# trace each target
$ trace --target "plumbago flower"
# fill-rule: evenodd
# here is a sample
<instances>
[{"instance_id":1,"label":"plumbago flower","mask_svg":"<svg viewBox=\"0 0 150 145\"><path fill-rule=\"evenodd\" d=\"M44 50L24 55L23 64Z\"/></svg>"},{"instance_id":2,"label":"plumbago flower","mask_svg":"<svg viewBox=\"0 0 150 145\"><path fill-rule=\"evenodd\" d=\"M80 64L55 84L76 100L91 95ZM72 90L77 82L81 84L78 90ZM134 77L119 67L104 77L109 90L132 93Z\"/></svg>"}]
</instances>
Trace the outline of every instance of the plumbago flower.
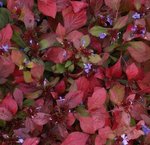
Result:
<instances>
[{"instance_id":1,"label":"plumbago flower","mask_svg":"<svg viewBox=\"0 0 150 145\"><path fill-rule=\"evenodd\" d=\"M0 145L13 145L17 144L28 145L104 145L108 144L115 145L126 145L149 144L150 136L149 98L150 90L150 28L150 4L149 0L65 0L0 0Z\"/></svg>"}]
</instances>

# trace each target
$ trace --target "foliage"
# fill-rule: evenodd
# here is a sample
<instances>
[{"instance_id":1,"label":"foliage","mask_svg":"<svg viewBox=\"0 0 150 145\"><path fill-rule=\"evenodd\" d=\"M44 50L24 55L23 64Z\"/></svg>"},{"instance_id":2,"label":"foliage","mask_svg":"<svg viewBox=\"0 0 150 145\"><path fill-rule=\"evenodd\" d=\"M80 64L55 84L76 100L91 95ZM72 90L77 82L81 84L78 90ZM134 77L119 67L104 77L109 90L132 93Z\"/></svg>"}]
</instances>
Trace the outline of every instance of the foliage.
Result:
<instances>
[{"instance_id":1,"label":"foliage","mask_svg":"<svg viewBox=\"0 0 150 145\"><path fill-rule=\"evenodd\" d=\"M0 0L0 145L79 145L138 145L143 144L148 145L150 141L150 0L84 0L80 1L66 0Z\"/></svg>"}]
</instances>

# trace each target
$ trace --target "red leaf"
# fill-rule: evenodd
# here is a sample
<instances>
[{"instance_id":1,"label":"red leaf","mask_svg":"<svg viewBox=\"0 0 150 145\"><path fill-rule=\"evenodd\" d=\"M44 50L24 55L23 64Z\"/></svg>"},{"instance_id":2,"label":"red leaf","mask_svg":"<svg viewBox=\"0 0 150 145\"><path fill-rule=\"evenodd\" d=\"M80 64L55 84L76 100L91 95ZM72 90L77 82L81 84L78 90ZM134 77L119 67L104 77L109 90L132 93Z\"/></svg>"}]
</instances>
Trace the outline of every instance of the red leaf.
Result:
<instances>
[{"instance_id":1,"label":"red leaf","mask_svg":"<svg viewBox=\"0 0 150 145\"><path fill-rule=\"evenodd\" d=\"M90 113L93 120L93 124L96 131L97 130L101 128L105 125L105 119L109 117L108 116L106 110L102 105L99 109L95 110L91 110Z\"/></svg>"},{"instance_id":2,"label":"red leaf","mask_svg":"<svg viewBox=\"0 0 150 145\"><path fill-rule=\"evenodd\" d=\"M130 42L131 46L127 48L129 49L128 50L130 54L133 58L134 59L138 62L141 63L146 61L150 59L150 47L143 42L141 41L133 41L135 42Z\"/></svg>"},{"instance_id":3,"label":"red leaf","mask_svg":"<svg viewBox=\"0 0 150 145\"><path fill-rule=\"evenodd\" d=\"M88 93L88 88L89 90L90 83L88 79L86 77L82 76L83 77L79 77L76 81L75 79L75 82L77 86L77 90L81 90L82 91L86 94ZM84 85L83 86L83 84L84 84Z\"/></svg>"},{"instance_id":4,"label":"red leaf","mask_svg":"<svg viewBox=\"0 0 150 145\"><path fill-rule=\"evenodd\" d=\"M122 69L121 62L121 58L120 58L115 65L114 65L110 68L106 69L106 76L110 78L120 78L122 75Z\"/></svg>"},{"instance_id":5,"label":"red leaf","mask_svg":"<svg viewBox=\"0 0 150 145\"><path fill-rule=\"evenodd\" d=\"M118 10L120 5L121 0L105 0L105 4L109 7L114 10Z\"/></svg>"},{"instance_id":6,"label":"red leaf","mask_svg":"<svg viewBox=\"0 0 150 145\"><path fill-rule=\"evenodd\" d=\"M60 95L64 93L66 88L66 86L64 80L61 80L55 87L55 91Z\"/></svg>"},{"instance_id":7,"label":"red leaf","mask_svg":"<svg viewBox=\"0 0 150 145\"><path fill-rule=\"evenodd\" d=\"M68 104L70 109L73 108L74 108L80 104L81 102L82 104L82 100L84 95L82 91L77 91L73 92L69 92L68 94L66 94L65 98L65 102Z\"/></svg>"},{"instance_id":8,"label":"red leaf","mask_svg":"<svg viewBox=\"0 0 150 145\"><path fill-rule=\"evenodd\" d=\"M12 50L11 53L11 58L13 62L14 63L19 66L23 64L24 58L25 58L23 54L20 50Z\"/></svg>"},{"instance_id":9,"label":"red leaf","mask_svg":"<svg viewBox=\"0 0 150 145\"><path fill-rule=\"evenodd\" d=\"M67 126L70 126L68 127L72 126L75 121L75 117L74 117L73 113L69 112L67 118Z\"/></svg>"},{"instance_id":10,"label":"red leaf","mask_svg":"<svg viewBox=\"0 0 150 145\"><path fill-rule=\"evenodd\" d=\"M80 122L80 126L83 132L90 134L94 134L96 130L94 127L94 123L95 123L91 117L83 117L82 116L78 117L78 118Z\"/></svg>"},{"instance_id":11,"label":"red leaf","mask_svg":"<svg viewBox=\"0 0 150 145\"><path fill-rule=\"evenodd\" d=\"M103 0L90 0L90 5L92 9L94 12L94 13L96 17L99 13L100 9L103 4Z\"/></svg>"},{"instance_id":12,"label":"red leaf","mask_svg":"<svg viewBox=\"0 0 150 145\"><path fill-rule=\"evenodd\" d=\"M14 72L15 66L13 62L11 61L10 57L0 56L0 71L1 69L0 74L0 78L6 78L7 77Z\"/></svg>"},{"instance_id":13,"label":"red leaf","mask_svg":"<svg viewBox=\"0 0 150 145\"><path fill-rule=\"evenodd\" d=\"M0 32L0 45L4 44L8 42L9 42L12 37L13 32L10 24L7 24L5 28L3 28Z\"/></svg>"},{"instance_id":14,"label":"red leaf","mask_svg":"<svg viewBox=\"0 0 150 145\"><path fill-rule=\"evenodd\" d=\"M143 92L150 93L150 72L149 72L145 73L145 74L142 80L138 80L138 84L141 90L143 90Z\"/></svg>"},{"instance_id":15,"label":"red leaf","mask_svg":"<svg viewBox=\"0 0 150 145\"><path fill-rule=\"evenodd\" d=\"M59 12L63 10L70 5L70 0L56 0L57 10Z\"/></svg>"},{"instance_id":16,"label":"red leaf","mask_svg":"<svg viewBox=\"0 0 150 145\"><path fill-rule=\"evenodd\" d=\"M63 38L65 36L66 32L65 28L61 25L61 24L60 22L57 26L56 30L56 34L61 38Z\"/></svg>"},{"instance_id":17,"label":"red leaf","mask_svg":"<svg viewBox=\"0 0 150 145\"><path fill-rule=\"evenodd\" d=\"M125 86L124 86L120 84L117 84L113 86L109 91L110 96L110 100L114 103L118 105L122 105L121 104L124 98L125 92Z\"/></svg>"},{"instance_id":18,"label":"red leaf","mask_svg":"<svg viewBox=\"0 0 150 145\"><path fill-rule=\"evenodd\" d=\"M71 1L71 4L73 8L73 10L75 13L79 12L88 6L88 4L82 1Z\"/></svg>"},{"instance_id":19,"label":"red leaf","mask_svg":"<svg viewBox=\"0 0 150 145\"><path fill-rule=\"evenodd\" d=\"M68 136L61 145L86 145L86 142L89 136L89 135L84 133L78 132L72 132L72 133L68 135Z\"/></svg>"},{"instance_id":20,"label":"red leaf","mask_svg":"<svg viewBox=\"0 0 150 145\"><path fill-rule=\"evenodd\" d=\"M3 106L8 109L11 113L15 115L18 109L17 103L16 102L12 97L10 94L6 94L8 95L3 99L2 103L2 107Z\"/></svg>"},{"instance_id":21,"label":"red leaf","mask_svg":"<svg viewBox=\"0 0 150 145\"><path fill-rule=\"evenodd\" d=\"M63 62L69 58L70 58L70 54L64 49L60 47L52 47L50 48L45 52L44 59L50 61L51 61L55 63L62 63Z\"/></svg>"},{"instance_id":22,"label":"red leaf","mask_svg":"<svg viewBox=\"0 0 150 145\"><path fill-rule=\"evenodd\" d=\"M31 69L31 75L35 78L39 80L43 77L44 70L44 66L41 64L34 64L34 65Z\"/></svg>"},{"instance_id":23,"label":"red leaf","mask_svg":"<svg viewBox=\"0 0 150 145\"><path fill-rule=\"evenodd\" d=\"M45 113L40 112L36 114L33 119L32 119L34 123L41 126L46 124L46 122L47 124L50 118L50 115Z\"/></svg>"},{"instance_id":24,"label":"red leaf","mask_svg":"<svg viewBox=\"0 0 150 145\"><path fill-rule=\"evenodd\" d=\"M22 9L22 16L23 14L22 20L24 23L27 29L28 28L33 28L35 24L35 21L34 14L29 8L24 6Z\"/></svg>"},{"instance_id":25,"label":"red leaf","mask_svg":"<svg viewBox=\"0 0 150 145\"><path fill-rule=\"evenodd\" d=\"M12 113L6 108L4 107L0 107L0 119L6 121L10 121L13 117Z\"/></svg>"},{"instance_id":26,"label":"red leaf","mask_svg":"<svg viewBox=\"0 0 150 145\"><path fill-rule=\"evenodd\" d=\"M67 33L80 28L85 25L87 20L86 12L87 11L83 10L77 13L74 13L71 7L66 8L63 12L64 24L64 25L67 32Z\"/></svg>"},{"instance_id":27,"label":"red leaf","mask_svg":"<svg viewBox=\"0 0 150 145\"><path fill-rule=\"evenodd\" d=\"M137 78L139 74L139 70L137 66L136 67L135 63L133 63L129 65L126 70L126 74L128 78L128 80L130 80L135 79L133 80L137 79Z\"/></svg>"},{"instance_id":28,"label":"red leaf","mask_svg":"<svg viewBox=\"0 0 150 145\"><path fill-rule=\"evenodd\" d=\"M47 16L52 16L50 17L55 18L57 10L56 5L56 1L54 0L38 0L38 7L39 11L43 13L43 14Z\"/></svg>"},{"instance_id":29,"label":"red leaf","mask_svg":"<svg viewBox=\"0 0 150 145\"><path fill-rule=\"evenodd\" d=\"M99 108L105 103L106 99L106 90L103 88L97 88L92 95L92 97L89 97L88 100L88 109L91 110Z\"/></svg>"},{"instance_id":30,"label":"red leaf","mask_svg":"<svg viewBox=\"0 0 150 145\"><path fill-rule=\"evenodd\" d=\"M22 107L23 99L23 94L21 90L17 88L16 88L13 93L14 98L17 103L20 107L21 108Z\"/></svg>"},{"instance_id":31,"label":"red leaf","mask_svg":"<svg viewBox=\"0 0 150 145\"><path fill-rule=\"evenodd\" d=\"M106 144L106 139L101 137L100 135L97 135L95 139L95 145L102 145Z\"/></svg>"},{"instance_id":32,"label":"red leaf","mask_svg":"<svg viewBox=\"0 0 150 145\"><path fill-rule=\"evenodd\" d=\"M40 141L39 138L35 137L31 138L27 138L24 142L23 145L38 145Z\"/></svg>"}]
</instances>

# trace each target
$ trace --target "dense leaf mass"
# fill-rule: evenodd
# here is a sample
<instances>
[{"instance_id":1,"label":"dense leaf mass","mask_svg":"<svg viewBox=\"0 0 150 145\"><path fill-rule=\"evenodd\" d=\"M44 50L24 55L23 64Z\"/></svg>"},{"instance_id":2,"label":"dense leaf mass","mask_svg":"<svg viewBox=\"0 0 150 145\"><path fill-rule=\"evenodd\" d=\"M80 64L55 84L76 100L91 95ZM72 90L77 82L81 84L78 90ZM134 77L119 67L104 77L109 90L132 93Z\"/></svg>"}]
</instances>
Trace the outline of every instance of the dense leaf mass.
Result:
<instances>
[{"instance_id":1,"label":"dense leaf mass","mask_svg":"<svg viewBox=\"0 0 150 145\"><path fill-rule=\"evenodd\" d=\"M150 145L150 0L0 0L0 145Z\"/></svg>"}]
</instances>

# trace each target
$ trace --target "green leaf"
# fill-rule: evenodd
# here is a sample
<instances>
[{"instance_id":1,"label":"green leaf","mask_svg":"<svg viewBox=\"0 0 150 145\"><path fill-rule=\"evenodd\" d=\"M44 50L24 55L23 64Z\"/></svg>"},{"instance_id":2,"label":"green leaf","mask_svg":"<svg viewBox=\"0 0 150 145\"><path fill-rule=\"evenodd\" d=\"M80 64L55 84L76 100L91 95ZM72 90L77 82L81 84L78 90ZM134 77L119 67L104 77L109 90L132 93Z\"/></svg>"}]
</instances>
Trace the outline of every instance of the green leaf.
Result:
<instances>
[{"instance_id":1,"label":"green leaf","mask_svg":"<svg viewBox=\"0 0 150 145\"><path fill-rule=\"evenodd\" d=\"M95 26L93 27L89 30L89 33L94 36L99 37L100 33L104 33L108 34L108 30L110 29L99 26Z\"/></svg>"},{"instance_id":2,"label":"green leaf","mask_svg":"<svg viewBox=\"0 0 150 145\"><path fill-rule=\"evenodd\" d=\"M135 122L134 118L131 118L130 123L131 126L135 126L136 124L136 120Z\"/></svg>"},{"instance_id":3,"label":"green leaf","mask_svg":"<svg viewBox=\"0 0 150 145\"><path fill-rule=\"evenodd\" d=\"M33 81L31 74L31 72L29 71L24 71L23 73L24 77L24 81L27 83L29 83Z\"/></svg>"},{"instance_id":4,"label":"green leaf","mask_svg":"<svg viewBox=\"0 0 150 145\"><path fill-rule=\"evenodd\" d=\"M75 67L74 68L74 64L73 64L68 67L68 71L73 72Z\"/></svg>"},{"instance_id":5,"label":"green leaf","mask_svg":"<svg viewBox=\"0 0 150 145\"><path fill-rule=\"evenodd\" d=\"M90 43L90 39L89 35L84 35L81 39L81 43L82 47L86 48Z\"/></svg>"},{"instance_id":6,"label":"green leaf","mask_svg":"<svg viewBox=\"0 0 150 145\"><path fill-rule=\"evenodd\" d=\"M26 117L26 113L21 111L17 113L15 117L17 119L25 119Z\"/></svg>"},{"instance_id":7,"label":"green leaf","mask_svg":"<svg viewBox=\"0 0 150 145\"><path fill-rule=\"evenodd\" d=\"M55 71L55 73L64 73L65 72L65 68L64 64L56 64Z\"/></svg>"},{"instance_id":8,"label":"green leaf","mask_svg":"<svg viewBox=\"0 0 150 145\"><path fill-rule=\"evenodd\" d=\"M100 55L96 54L89 56L89 61L94 64L100 63L99 62L103 59L101 59Z\"/></svg>"},{"instance_id":9,"label":"green leaf","mask_svg":"<svg viewBox=\"0 0 150 145\"><path fill-rule=\"evenodd\" d=\"M2 120L0 120L0 127L5 127L6 125L6 121Z\"/></svg>"},{"instance_id":10,"label":"green leaf","mask_svg":"<svg viewBox=\"0 0 150 145\"><path fill-rule=\"evenodd\" d=\"M12 39L15 43L16 41L16 45L17 43L20 47L24 48L28 47L27 46L23 40L18 32L14 31L13 34Z\"/></svg>"},{"instance_id":11,"label":"green leaf","mask_svg":"<svg viewBox=\"0 0 150 145\"><path fill-rule=\"evenodd\" d=\"M72 63L70 60L65 63L65 68L69 67Z\"/></svg>"},{"instance_id":12,"label":"green leaf","mask_svg":"<svg viewBox=\"0 0 150 145\"><path fill-rule=\"evenodd\" d=\"M27 99L23 102L23 106L29 107L34 105L34 100L32 99Z\"/></svg>"},{"instance_id":13,"label":"green leaf","mask_svg":"<svg viewBox=\"0 0 150 145\"><path fill-rule=\"evenodd\" d=\"M76 112L80 114L81 116L85 117L89 116L89 114L87 110L86 110L84 105L80 105L82 106L78 106L76 109Z\"/></svg>"},{"instance_id":14,"label":"green leaf","mask_svg":"<svg viewBox=\"0 0 150 145\"><path fill-rule=\"evenodd\" d=\"M7 25L8 23L12 23L12 20L10 16L10 11L9 13L8 9L4 8L0 8L0 29L1 29Z\"/></svg>"}]
</instances>

